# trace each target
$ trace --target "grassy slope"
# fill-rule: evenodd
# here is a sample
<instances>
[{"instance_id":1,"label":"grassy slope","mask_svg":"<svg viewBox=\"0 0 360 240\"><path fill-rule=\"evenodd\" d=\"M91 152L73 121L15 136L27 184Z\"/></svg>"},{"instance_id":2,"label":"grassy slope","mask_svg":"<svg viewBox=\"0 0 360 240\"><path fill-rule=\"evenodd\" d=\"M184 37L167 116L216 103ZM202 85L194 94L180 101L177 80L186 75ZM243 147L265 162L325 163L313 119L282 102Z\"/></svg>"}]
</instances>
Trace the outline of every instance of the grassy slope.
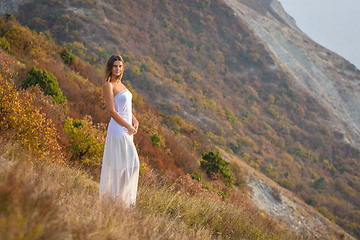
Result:
<instances>
[{"instance_id":1,"label":"grassy slope","mask_svg":"<svg viewBox=\"0 0 360 240\"><path fill-rule=\"evenodd\" d=\"M100 201L98 197L98 183L91 180L89 176L80 171L61 165L51 165L28 156L21 146L5 142L1 138L0 161L0 204L0 225L1 239L12 239L16 238L27 239L152 239L205 239L218 237L236 239L296 239L289 231L284 235L275 222L262 215L254 208L245 201L241 207L226 203L209 195L201 197L180 191L173 192L172 188L151 183L154 177L149 169L141 172L138 198L136 207L128 210L111 201Z\"/></svg>"}]
</instances>

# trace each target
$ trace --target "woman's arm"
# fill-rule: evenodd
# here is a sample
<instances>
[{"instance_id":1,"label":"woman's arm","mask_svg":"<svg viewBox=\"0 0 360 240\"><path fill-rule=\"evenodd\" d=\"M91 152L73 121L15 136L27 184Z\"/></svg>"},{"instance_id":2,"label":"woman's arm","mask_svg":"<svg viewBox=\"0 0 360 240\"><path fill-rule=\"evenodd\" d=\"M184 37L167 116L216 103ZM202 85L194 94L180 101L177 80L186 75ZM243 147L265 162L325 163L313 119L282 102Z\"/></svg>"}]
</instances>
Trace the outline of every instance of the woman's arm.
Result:
<instances>
[{"instance_id":1,"label":"woman's arm","mask_svg":"<svg viewBox=\"0 0 360 240\"><path fill-rule=\"evenodd\" d=\"M103 90L106 106L107 111L112 118L119 124L128 130L129 135L135 134L136 133L136 129L123 118L120 115L115 109L114 99L113 92L113 87L111 83L107 82L105 82L105 84L103 86Z\"/></svg>"}]
</instances>

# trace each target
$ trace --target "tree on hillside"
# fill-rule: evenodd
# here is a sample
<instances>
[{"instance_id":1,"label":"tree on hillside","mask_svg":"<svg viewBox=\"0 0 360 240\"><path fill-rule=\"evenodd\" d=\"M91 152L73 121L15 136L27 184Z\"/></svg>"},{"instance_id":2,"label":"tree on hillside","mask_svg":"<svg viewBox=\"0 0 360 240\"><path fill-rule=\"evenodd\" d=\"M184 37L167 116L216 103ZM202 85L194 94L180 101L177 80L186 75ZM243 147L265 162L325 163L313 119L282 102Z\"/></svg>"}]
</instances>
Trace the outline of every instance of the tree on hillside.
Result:
<instances>
[{"instance_id":1,"label":"tree on hillside","mask_svg":"<svg viewBox=\"0 0 360 240\"><path fill-rule=\"evenodd\" d=\"M67 50L67 48L63 48L65 49L61 52L61 57L64 61L66 64L70 65L74 64L75 59L75 55L74 55Z\"/></svg>"},{"instance_id":2,"label":"tree on hillside","mask_svg":"<svg viewBox=\"0 0 360 240\"><path fill-rule=\"evenodd\" d=\"M54 75L50 73L45 70L38 69L34 66L28 71L26 79L22 82L22 83L21 87L25 89L26 89L31 86L38 84L46 96L47 95L51 95L53 98L53 103L60 103L67 102L66 98L59 87L57 80Z\"/></svg>"},{"instance_id":3,"label":"tree on hillside","mask_svg":"<svg viewBox=\"0 0 360 240\"><path fill-rule=\"evenodd\" d=\"M3 37L1 38L0 39L0 47L2 47L5 51L10 52L10 45L6 39L7 38Z\"/></svg>"},{"instance_id":4,"label":"tree on hillside","mask_svg":"<svg viewBox=\"0 0 360 240\"><path fill-rule=\"evenodd\" d=\"M224 180L230 188L233 184L233 177L229 172L229 168L228 170L227 165L229 165L229 162L228 162L221 157L219 152L215 152L211 150L207 153L203 152L202 155L202 160L200 161L201 167L206 169L206 173L211 177L214 174L220 173L224 179Z\"/></svg>"}]
</instances>

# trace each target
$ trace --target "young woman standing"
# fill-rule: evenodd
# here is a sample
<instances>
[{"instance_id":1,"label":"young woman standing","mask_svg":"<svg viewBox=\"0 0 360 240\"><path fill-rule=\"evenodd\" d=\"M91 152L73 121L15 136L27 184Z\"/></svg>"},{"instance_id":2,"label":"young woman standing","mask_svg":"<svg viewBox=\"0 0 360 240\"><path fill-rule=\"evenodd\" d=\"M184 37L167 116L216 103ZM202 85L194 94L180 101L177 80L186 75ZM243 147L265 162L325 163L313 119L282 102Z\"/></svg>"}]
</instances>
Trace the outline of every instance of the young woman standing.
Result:
<instances>
[{"instance_id":1,"label":"young woman standing","mask_svg":"<svg viewBox=\"0 0 360 240\"><path fill-rule=\"evenodd\" d=\"M121 82L124 70L124 61L120 55L113 55L107 60L103 90L107 111L111 118L110 122L108 126L102 166L99 192L101 197L110 196L121 200L125 207L129 207L135 203L136 199L139 171L139 161L137 152L133 140L133 135L137 132L139 124L132 112L132 94Z\"/></svg>"}]
</instances>

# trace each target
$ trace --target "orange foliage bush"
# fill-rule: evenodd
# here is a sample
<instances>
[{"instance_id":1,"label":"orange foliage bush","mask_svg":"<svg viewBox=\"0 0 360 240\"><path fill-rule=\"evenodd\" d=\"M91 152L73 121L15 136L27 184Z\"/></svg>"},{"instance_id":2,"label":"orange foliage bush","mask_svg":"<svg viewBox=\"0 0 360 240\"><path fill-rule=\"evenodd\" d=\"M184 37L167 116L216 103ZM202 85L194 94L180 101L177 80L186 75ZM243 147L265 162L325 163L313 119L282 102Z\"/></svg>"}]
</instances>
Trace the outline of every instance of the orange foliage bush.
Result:
<instances>
[{"instance_id":1,"label":"orange foliage bush","mask_svg":"<svg viewBox=\"0 0 360 240\"><path fill-rule=\"evenodd\" d=\"M39 110L32 105L32 100L34 99L35 95L29 92L23 91L17 91L8 79L4 79L0 74L0 131L4 137L11 139L14 138L20 141L26 148L31 150L35 153L39 154L40 157L45 158L51 161L62 162L63 160L61 149L57 141L58 135L56 130L51 120L46 118L44 114L41 114Z\"/></svg>"}]
</instances>

